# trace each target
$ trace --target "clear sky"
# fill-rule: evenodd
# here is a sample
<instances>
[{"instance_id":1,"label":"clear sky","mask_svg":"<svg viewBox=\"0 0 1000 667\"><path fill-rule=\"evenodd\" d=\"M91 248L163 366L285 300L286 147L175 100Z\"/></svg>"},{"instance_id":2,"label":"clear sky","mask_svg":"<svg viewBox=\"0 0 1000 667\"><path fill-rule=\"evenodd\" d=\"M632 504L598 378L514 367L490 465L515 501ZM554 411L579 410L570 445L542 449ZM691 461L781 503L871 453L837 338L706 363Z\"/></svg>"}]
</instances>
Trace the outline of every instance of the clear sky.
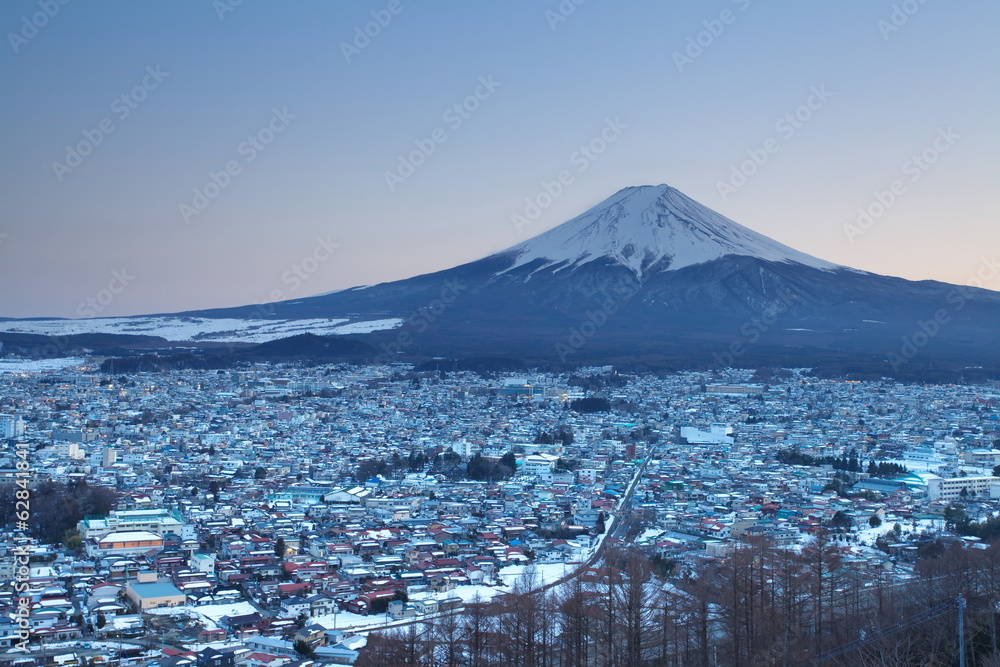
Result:
<instances>
[{"instance_id":1,"label":"clear sky","mask_svg":"<svg viewBox=\"0 0 1000 667\"><path fill-rule=\"evenodd\" d=\"M559 224L628 185L668 183L728 217L791 246L834 262L888 275L964 283L1000 249L998 166L1000 102L1000 4L959 0L623 2L350 2L9 0L0 5L2 103L0 107L0 317L126 315L248 304L409 277L476 259ZM80 305L103 294L98 310ZM875 214L858 226L859 207Z\"/></svg>"}]
</instances>

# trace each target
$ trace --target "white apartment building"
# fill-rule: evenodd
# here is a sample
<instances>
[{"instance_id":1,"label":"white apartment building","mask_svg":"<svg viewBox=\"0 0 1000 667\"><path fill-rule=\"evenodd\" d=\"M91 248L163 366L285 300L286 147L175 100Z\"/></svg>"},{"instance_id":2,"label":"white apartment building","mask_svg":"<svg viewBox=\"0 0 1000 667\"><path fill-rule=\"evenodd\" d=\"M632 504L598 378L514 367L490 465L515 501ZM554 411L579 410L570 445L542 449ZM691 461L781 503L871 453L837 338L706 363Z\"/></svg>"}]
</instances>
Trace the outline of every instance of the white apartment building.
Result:
<instances>
[{"instance_id":1,"label":"white apartment building","mask_svg":"<svg viewBox=\"0 0 1000 667\"><path fill-rule=\"evenodd\" d=\"M22 417L13 415L0 414L0 439L10 439L19 437L24 434L25 424Z\"/></svg>"},{"instance_id":2,"label":"white apartment building","mask_svg":"<svg viewBox=\"0 0 1000 667\"><path fill-rule=\"evenodd\" d=\"M58 456L76 460L81 460L85 458L85 452L81 448L78 442L68 441L59 441L55 443L54 448Z\"/></svg>"},{"instance_id":3,"label":"white apartment building","mask_svg":"<svg viewBox=\"0 0 1000 667\"><path fill-rule=\"evenodd\" d=\"M962 499L962 490L966 489L966 495L987 496L995 498L1000 496L1000 477L986 476L967 476L946 479L937 477L928 478L928 496L931 501L939 500L950 501Z\"/></svg>"},{"instance_id":4,"label":"white apartment building","mask_svg":"<svg viewBox=\"0 0 1000 667\"><path fill-rule=\"evenodd\" d=\"M548 454L534 454L526 457L523 464L521 472L527 475L538 475L551 474L559 457Z\"/></svg>"},{"instance_id":5,"label":"white apartment building","mask_svg":"<svg viewBox=\"0 0 1000 667\"><path fill-rule=\"evenodd\" d=\"M146 531L156 533L160 535L171 532L184 539L195 536L193 526L187 525L179 512L163 508L159 509L120 511L112 511L110 515L102 517L86 517L77 524L81 537L85 540L105 535L110 532L133 531Z\"/></svg>"},{"instance_id":6,"label":"white apartment building","mask_svg":"<svg viewBox=\"0 0 1000 667\"><path fill-rule=\"evenodd\" d=\"M692 444L726 444L730 445L734 443L734 438L732 437L733 429L724 424L715 423L710 425L710 431L702 431L695 427L681 427L680 432L681 438Z\"/></svg>"}]
</instances>

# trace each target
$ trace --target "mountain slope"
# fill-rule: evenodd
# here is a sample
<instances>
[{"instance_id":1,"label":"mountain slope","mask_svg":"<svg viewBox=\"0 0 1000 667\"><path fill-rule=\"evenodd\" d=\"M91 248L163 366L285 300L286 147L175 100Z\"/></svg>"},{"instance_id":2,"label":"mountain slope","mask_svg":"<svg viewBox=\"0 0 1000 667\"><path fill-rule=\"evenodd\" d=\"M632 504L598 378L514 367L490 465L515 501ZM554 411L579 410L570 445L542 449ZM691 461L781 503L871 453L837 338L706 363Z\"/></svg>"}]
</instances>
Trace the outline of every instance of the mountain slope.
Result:
<instances>
[{"instance_id":1,"label":"mountain slope","mask_svg":"<svg viewBox=\"0 0 1000 667\"><path fill-rule=\"evenodd\" d=\"M963 367L1000 362L1000 353L992 340L1000 324L1000 293L929 281L915 282L849 269L797 251L727 219L665 185L626 188L585 213L547 232L477 261L408 279L271 304L182 313L168 317L195 324L199 331L228 331L240 320L252 331L343 331L344 326L375 349L374 361L441 356L464 357L518 356L543 362L617 362L677 367L733 364L814 365L819 358L868 364L891 371L911 365ZM77 320L72 325L77 332L88 322Z\"/></svg>"},{"instance_id":2,"label":"mountain slope","mask_svg":"<svg viewBox=\"0 0 1000 667\"><path fill-rule=\"evenodd\" d=\"M408 279L274 305L275 318L333 317L402 318L401 328L373 333L368 338L382 350L381 360L426 355L472 356L515 355L541 360L578 361L669 359L679 364L753 363L763 357L807 365L823 355L888 365L894 356L909 364L907 341L917 336L920 363L976 364L993 355L992 331L1000 326L1000 293L928 281L916 282L859 271L801 253L725 218L665 185L626 188L569 222L496 254L457 267ZM947 321L925 340L919 326L941 313ZM236 316L240 308L198 314L201 316Z\"/></svg>"}]
</instances>

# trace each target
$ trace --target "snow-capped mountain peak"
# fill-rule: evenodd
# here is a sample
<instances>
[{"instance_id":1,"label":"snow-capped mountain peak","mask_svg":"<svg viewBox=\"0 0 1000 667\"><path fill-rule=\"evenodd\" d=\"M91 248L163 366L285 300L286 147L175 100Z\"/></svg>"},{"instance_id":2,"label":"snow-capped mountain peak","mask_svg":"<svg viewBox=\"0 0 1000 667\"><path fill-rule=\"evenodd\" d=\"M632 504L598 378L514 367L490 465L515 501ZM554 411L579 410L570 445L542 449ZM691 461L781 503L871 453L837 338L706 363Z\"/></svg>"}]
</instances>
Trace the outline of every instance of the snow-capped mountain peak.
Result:
<instances>
[{"instance_id":1,"label":"snow-capped mountain peak","mask_svg":"<svg viewBox=\"0 0 1000 667\"><path fill-rule=\"evenodd\" d=\"M542 259L539 267L558 266L558 270L574 268L603 257L630 268L641 278L649 270L673 270L718 259L728 255L755 257L766 261L795 263L822 270L835 270L843 267L795 250L741 225L700 204L674 188L662 184L657 186L642 186L625 188L581 215L498 254L516 259L507 271Z\"/></svg>"}]
</instances>

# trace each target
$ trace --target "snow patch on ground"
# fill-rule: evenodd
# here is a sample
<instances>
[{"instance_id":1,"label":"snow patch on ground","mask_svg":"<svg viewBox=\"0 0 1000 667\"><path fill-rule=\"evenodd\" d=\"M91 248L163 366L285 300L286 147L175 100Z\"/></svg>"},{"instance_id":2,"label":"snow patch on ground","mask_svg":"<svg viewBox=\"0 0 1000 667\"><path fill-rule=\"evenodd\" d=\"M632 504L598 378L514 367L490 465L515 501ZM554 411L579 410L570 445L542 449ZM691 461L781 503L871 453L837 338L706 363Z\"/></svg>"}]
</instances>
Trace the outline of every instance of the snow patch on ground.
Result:
<instances>
[{"instance_id":1,"label":"snow patch on ground","mask_svg":"<svg viewBox=\"0 0 1000 667\"><path fill-rule=\"evenodd\" d=\"M187 605L172 607L166 607L148 610L144 613L168 616L185 617L201 622L207 630L219 629L218 621L224 616L234 616L250 614L257 610L249 601L229 604L195 606Z\"/></svg>"},{"instance_id":2,"label":"snow patch on ground","mask_svg":"<svg viewBox=\"0 0 1000 667\"><path fill-rule=\"evenodd\" d=\"M147 316L143 317L101 318L73 320L59 319L21 320L0 321L0 332L64 336L89 333L142 335L159 336L171 341L184 342L188 341L261 343L304 333L323 335L357 334L396 328L402 325L403 319L389 318L351 322L348 318L276 319L206 318L202 317Z\"/></svg>"},{"instance_id":3,"label":"snow patch on ground","mask_svg":"<svg viewBox=\"0 0 1000 667\"><path fill-rule=\"evenodd\" d=\"M403 324L403 320L399 318L390 318L368 321L356 322L336 327L330 332L339 335L369 333L375 331L397 328Z\"/></svg>"},{"instance_id":4,"label":"snow patch on ground","mask_svg":"<svg viewBox=\"0 0 1000 667\"><path fill-rule=\"evenodd\" d=\"M478 601L482 603L488 602L498 595L511 592L515 584L532 566L509 565L501 569L499 573L504 585L500 586L484 585L467 585L459 586L449 591L427 591L410 595L410 600L420 600L435 599L439 601L451 598L460 598L466 604ZM346 612L313 617L310 622L316 623L328 629L366 631L376 630L410 622L414 619L394 621L385 613L365 616ZM533 584L532 588L538 588L554 582L571 573L578 567L579 563L534 564Z\"/></svg>"},{"instance_id":5,"label":"snow patch on ground","mask_svg":"<svg viewBox=\"0 0 1000 667\"><path fill-rule=\"evenodd\" d=\"M390 622L387 614L361 615L343 611L339 613L317 616L310 619L310 623L318 624L327 629L341 630L362 628L369 629L376 629L387 626Z\"/></svg>"},{"instance_id":6,"label":"snow patch on ground","mask_svg":"<svg viewBox=\"0 0 1000 667\"><path fill-rule=\"evenodd\" d=\"M84 365L83 358L69 357L38 360L12 360L0 359L0 374L9 372L16 373L27 373L60 370L67 367Z\"/></svg>"}]
</instances>

